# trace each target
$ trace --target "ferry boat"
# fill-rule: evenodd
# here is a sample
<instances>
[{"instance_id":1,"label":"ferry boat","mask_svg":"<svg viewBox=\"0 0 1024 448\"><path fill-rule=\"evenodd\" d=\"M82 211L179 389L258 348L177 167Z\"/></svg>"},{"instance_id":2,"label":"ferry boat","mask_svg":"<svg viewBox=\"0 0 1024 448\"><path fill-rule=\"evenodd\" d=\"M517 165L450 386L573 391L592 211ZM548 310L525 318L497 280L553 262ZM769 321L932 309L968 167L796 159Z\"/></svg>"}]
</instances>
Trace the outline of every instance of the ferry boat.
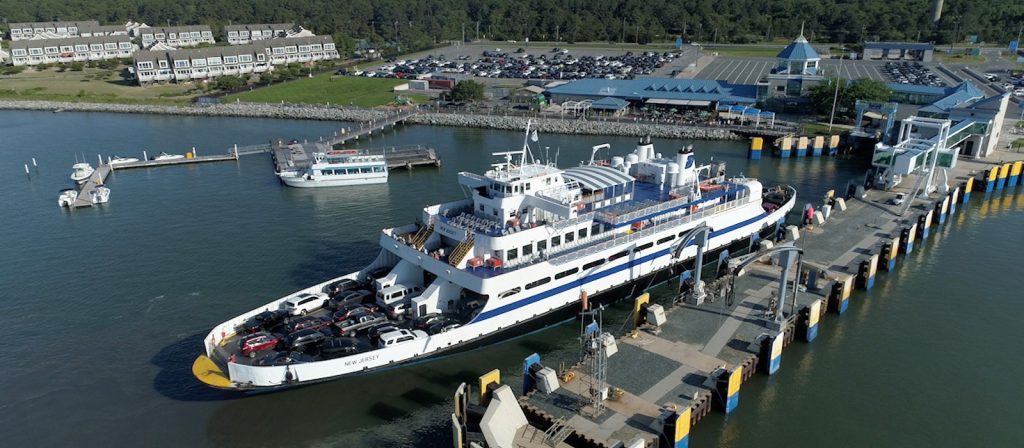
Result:
<instances>
[{"instance_id":1,"label":"ferry boat","mask_svg":"<svg viewBox=\"0 0 1024 448\"><path fill-rule=\"evenodd\" d=\"M533 158L526 138L520 151L496 153L504 159L483 174L460 172L457 180L467 193L467 198L426 206L417 222L381 230L379 256L363 269L308 287L218 324L204 337L204 351L193 364L193 373L200 381L217 388L247 391L270 390L381 370L510 338L571 317L587 301L618 299L637 285L644 286L679 274L697 249L687 232L703 224L713 229L704 249L710 252L749 242L753 234L770 235L793 207L797 192L787 185L765 189L757 179L725 176L724 162L697 165L691 145L668 157L656 153L649 139L641 140L633 153L603 162L594 160L565 170ZM292 326L296 319L334 321L337 289L366 288L355 295L389 306L389 323L399 330L381 336L375 344L358 328L350 321L332 324L330 335L344 335L356 349L341 355L328 355L311 344L303 352L286 347L298 337L275 343L283 319ZM441 323L424 332L423 320ZM405 312L405 322L392 319ZM366 314L379 323L379 315ZM598 145L595 154L609 145Z\"/></svg>"},{"instance_id":2,"label":"ferry boat","mask_svg":"<svg viewBox=\"0 0 1024 448\"><path fill-rule=\"evenodd\" d=\"M311 187L328 187L387 183L388 173L386 158L381 154L365 154L356 149L315 153L313 163L307 168L281 171L278 175L282 182L289 186L302 188Z\"/></svg>"}]
</instances>

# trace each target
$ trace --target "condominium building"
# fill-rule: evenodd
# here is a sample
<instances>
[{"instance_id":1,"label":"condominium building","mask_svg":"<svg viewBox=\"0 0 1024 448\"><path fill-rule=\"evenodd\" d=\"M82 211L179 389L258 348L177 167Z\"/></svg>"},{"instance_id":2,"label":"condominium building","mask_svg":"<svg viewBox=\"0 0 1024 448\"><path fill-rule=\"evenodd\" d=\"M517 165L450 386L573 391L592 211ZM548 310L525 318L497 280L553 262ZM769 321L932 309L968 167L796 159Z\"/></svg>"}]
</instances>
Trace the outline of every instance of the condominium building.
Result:
<instances>
[{"instance_id":1,"label":"condominium building","mask_svg":"<svg viewBox=\"0 0 1024 448\"><path fill-rule=\"evenodd\" d=\"M141 51L136 53L134 68L139 85L170 81L181 82L198 79L208 79L223 75L245 75L272 70L274 65L296 62L311 62L339 58L334 44L329 36L319 36L310 38L277 39L240 45L166 51Z\"/></svg>"},{"instance_id":2,"label":"condominium building","mask_svg":"<svg viewBox=\"0 0 1024 448\"><path fill-rule=\"evenodd\" d=\"M100 27L99 23L93 19L88 21L39 22L13 23L8 23L8 28L10 31L10 37L12 41L28 40L39 34L46 38L57 38L76 37L80 36L80 30L84 27Z\"/></svg>"},{"instance_id":3,"label":"condominium building","mask_svg":"<svg viewBox=\"0 0 1024 448\"><path fill-rule=\"evenodd\" d=\"M130 35L125 25L102 25L84 24L79 27L79 35L82 37L91 37L117 35Z\"/></svg>"},{"instance_id":4,"label":"condominium building","mask_svg":"<svg viewBox=\"0 0 1024 448\"><path fill-rule=\"evenodd\" d=\"M58 63L81 62L130 57L137 48L131 41L130 37L126 35L109 35L90 37L73 37L57 39L39 39L15 41L11 43L11 57L14 65L35 65L47 63Z\"/></svg>"},{"instance_id":5,"label":"condominium building","mask_svg":"<svg viewBox=\"0 0 1024 448\"><path fill-rule=\"evenodd\" d=\"M211 28L207 25L192 25L190 26L160 27L150 27L141 29L141 41L143 48L150 48L157 43L162 43L176 48L185 47L192 47L203 43L214 44L214 40Z\"/></svg>"},{"instance_id":6,"label":"condominium building","mask_svg":"<svg viewBox=\"0 0 1024 448\"><path fill-rule=\"evenodd\" d=\"M279 23L277 24L254 24L226 25L224 28L227 44L234 45L247 44L255 41L287 37L301 33L306 30L294 23ZM306 31L307 35L312 34Z\"/></svg>"}]
</instances>

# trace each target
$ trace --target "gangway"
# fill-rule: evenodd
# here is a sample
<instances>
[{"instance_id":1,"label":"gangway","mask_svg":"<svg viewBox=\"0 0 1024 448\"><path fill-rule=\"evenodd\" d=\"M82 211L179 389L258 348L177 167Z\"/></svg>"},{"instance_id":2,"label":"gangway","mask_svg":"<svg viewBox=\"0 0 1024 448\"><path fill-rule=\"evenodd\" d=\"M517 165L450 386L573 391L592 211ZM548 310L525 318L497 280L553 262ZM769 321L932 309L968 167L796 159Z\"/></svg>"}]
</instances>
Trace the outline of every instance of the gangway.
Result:
<instances>
[{"instance_id":1,"label":"gangway","mask_svg":"<svg viewBox=\"0 0 1024 448\"><path fill-rule=\"evenodd\" d=\"M876 187L888 190L899 184L905 175L918 174L926 178L920 188L915 187L911 200L923 189L926 194L936 190L935 173L936 168L944 171L955 167L958 153L958 147L972 136L987 134L989 122L970 120L964 120L953 125L949 119L936 119L913 116L902 121L897 144L893 146L877 143L871 160L876 172L874 183Z\"/></svg>"}]
</instances>

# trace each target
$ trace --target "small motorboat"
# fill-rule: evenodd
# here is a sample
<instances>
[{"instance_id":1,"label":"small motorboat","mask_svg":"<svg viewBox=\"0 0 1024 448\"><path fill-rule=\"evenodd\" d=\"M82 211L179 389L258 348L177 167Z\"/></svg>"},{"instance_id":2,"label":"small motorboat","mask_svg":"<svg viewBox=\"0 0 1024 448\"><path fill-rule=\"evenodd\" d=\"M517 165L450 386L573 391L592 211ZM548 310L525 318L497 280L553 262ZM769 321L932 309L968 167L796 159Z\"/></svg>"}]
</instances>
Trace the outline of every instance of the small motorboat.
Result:
<instances>
[{"instance_id":1,"label":"small motorboat","mask_svg":"<svg viewBox=\"0 0 1024 448\"><path fill-rule=\"evenodd\" d=\"M70 207L74 204L78 197L78 192L73 189L66 189L61 191L58 200L58 205L62 207Z\"/></svg>"},{"instance_id":2,"label":"small motorboat","mask_svg":"<svg viewBox=\"0 0 1024 448\"><path fill-rule=\"evenodd\" d=\"M110 189L104 186L99 186L89 191L90 200L94 204L100 204L107 203L109 199L110 193Z\"/></svg>"},{"instance_id":3,"label":"small motorboat","mask_svg":"<svg viewBox=\"0 0 1024 448\"><path fill-rule=\"evenodd\" d=\"M154 159L155 160L165 160L182 159L186 157L184 155L176 154L169 154L165 152L161 152L159 156L158 154Z\"/></svg>"},{"instance_id":4,"label":"small motorboat","mask_svg":"<svg viewBox=\"0 0 1024 448\"><path fill-rule=\"evenodd\" d=\"M124 164L129 163L138 162L139 158L114 156L110 161L111 166L112 165Z\"/></svg>"},{"instance_id":5,"label":"small motorboat","mask_svg":"<svg viewBox=\"0 0 1024 448\"><path fill-rule=\"evenodd\" d=\"M86 163L77 163L72 166L73 171L70 176L71 180L75 181L76 183L80 184L84 183L91 177L95 170L90 164Z\"/></svg>"}]
</instances>

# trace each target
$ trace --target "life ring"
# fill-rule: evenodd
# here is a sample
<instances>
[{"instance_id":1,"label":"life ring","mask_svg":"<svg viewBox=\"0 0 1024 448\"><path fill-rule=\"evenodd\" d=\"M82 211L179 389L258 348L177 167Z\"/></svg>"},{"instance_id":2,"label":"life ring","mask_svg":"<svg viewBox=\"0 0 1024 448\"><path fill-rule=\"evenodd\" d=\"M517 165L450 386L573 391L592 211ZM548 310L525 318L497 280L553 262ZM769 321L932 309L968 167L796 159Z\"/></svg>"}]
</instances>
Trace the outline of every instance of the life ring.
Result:
<instances>
[{"instance_id":1,"label":"life ring","mask_svg":"<svg viewBox=\"0 0 1024 448\"><path fill-rule=\"evenodd\" d=\"M700 208L696 205L692 205L690 209L690 213L696 213L699 209Z\"/></svg>"}]
</instances>

